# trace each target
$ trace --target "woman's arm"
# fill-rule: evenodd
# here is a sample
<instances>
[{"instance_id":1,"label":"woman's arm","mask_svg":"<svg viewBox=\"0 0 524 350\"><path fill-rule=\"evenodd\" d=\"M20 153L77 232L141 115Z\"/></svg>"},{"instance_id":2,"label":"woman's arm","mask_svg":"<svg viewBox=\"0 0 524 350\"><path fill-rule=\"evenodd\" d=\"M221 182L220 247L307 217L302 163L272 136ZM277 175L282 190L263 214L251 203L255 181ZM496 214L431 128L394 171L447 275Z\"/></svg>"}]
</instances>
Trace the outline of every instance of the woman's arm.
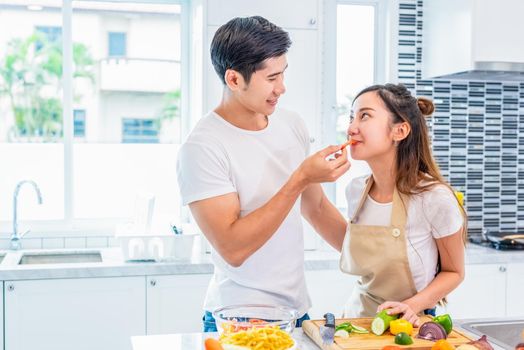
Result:
<instances>
[{"instance_id":1,"label":"woman's arm","mask_svg":"<svg viewBox=\"0 0 524 350\"><path fill-rule=\"evenodd\" d=\"M385 309L390 309L388 313L393 314L404 313L403 318L409 320L413 325L418 325L418 318L417 314L428 308L432 308L452 291L463 281L465 275L464 256L465 251L461 230L451 235L436 240L440 258L441 270L430 284L425 288L412 297L401 302L386 302L379 306L379 311Z\"/></svg>"}]
</instances>

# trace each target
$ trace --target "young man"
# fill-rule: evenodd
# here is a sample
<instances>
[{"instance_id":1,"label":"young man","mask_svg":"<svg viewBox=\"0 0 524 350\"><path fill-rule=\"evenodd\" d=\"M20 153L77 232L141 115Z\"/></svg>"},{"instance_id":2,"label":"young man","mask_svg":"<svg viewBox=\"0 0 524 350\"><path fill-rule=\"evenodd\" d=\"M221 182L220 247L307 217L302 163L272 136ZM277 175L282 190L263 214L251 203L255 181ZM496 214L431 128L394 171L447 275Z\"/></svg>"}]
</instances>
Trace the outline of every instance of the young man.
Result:
<instances>
[{"instance_id":1,"label":"young man","mask_svg":"<svg viewBox=\"0 0 524 350\"><path fill-rule=\"evenodd\" d=\"M309 137L304 123L298 115L285 110L275 110L279 98L285 91L284 72L287 67L286 54L291 42L287 33L262 17L234 18L217 30L211 45L211 56L214 67L224 86L222 101L216 109L200 120L180 150L177 167L179 185L184 205L188 204L197 223L213 247L212 257L215 267L214 275L210 283L204 305L204 331L217 331L211 312L222 306L255 303L287 306L296 309L300 318L297 325L308 318L307 311L311 305L307 291L304 276L303 236L301 213L330 244L340 247L345 231L334 228L345 226L345 220L335 207L325 197L319 183L335 180L350 168L345 149L336 159L326 160L328 156L340 150L340 146L329 146L306 159L309 151Z\"/></svg>"}]
</instances>

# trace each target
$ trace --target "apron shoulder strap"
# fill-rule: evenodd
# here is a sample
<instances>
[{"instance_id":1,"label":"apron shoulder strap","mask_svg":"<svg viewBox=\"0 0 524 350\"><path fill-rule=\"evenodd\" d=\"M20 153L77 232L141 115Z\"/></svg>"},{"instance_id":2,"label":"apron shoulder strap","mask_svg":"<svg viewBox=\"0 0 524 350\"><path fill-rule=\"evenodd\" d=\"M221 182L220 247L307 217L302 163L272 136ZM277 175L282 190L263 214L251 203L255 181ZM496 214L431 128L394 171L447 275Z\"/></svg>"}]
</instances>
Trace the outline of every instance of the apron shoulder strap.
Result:
<instances>
[{"instance_id":1,"label":"apron shoulder strap","mask_svg":"<svg viewBox=\"0 0 524 350\"><path fill-rule=\"evenodd\" d=\"M393 197L392 209L391 220L391 226L404 229L406 225L407 221L407 214L409 202L409 196L406 195L399 192L395 186Z\"/></svg>"},{"instance_id":2,"label":"apron shoulder strap","mask_svg":"<svg viewBox=\"0 0 524 350\"><path fill-rule=\"evenodd\" d=\"M366 185L360 197L358 205L352 216L350 220L351 223L353 223L361 209L365 202L368 194L372 186L373 182L373 177L371 174L366 180Z\"/></svg>"}]
</instances>

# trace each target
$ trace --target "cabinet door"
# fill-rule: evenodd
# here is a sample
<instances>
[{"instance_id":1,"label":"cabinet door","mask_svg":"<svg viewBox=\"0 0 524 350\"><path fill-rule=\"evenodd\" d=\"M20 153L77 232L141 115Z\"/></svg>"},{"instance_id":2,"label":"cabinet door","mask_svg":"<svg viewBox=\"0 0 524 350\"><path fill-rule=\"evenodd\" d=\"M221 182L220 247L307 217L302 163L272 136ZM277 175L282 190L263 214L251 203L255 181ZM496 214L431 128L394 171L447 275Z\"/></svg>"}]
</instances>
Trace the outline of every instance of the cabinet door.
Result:
<instances>
[{"instance_id":1,"label":"cabinet door","mask_svg":"<svg viewBox=\"0 0 524 350\"><path fill-rule=\"evenodd\" d=\"M316 29L318 20L317 18L319 10L318 9L320 2L317 0L302 0L298 3L293 1L269 0L262 1L256 0L209 0L207 14L208 24L220 26L235 17L244 17L258 15L266 18L280 27L293 28ZM301 9L297 12L297 4Z\"/></svg>"},{"instance_id":2,"label":"cabinet door","mask_svg":"<svg viewBox=\"0 0 524 350\"><path fill-rule=\"evenodd\" d=\"M466 274L465 279L459 287L448 296L448 304L446 308L453 318L460 319L471 318L504 317L506 313L506 264L476 264L474 265L466 265Z\"/></svg>"},{"instance_id":3,"label":"cabinet door","mask_svg":"<svg viewBox=\"0 0 524 350\"><path fill-rule=\"evenodd\" d=\"M508 264L507 275L507 290L506 294L507 316L512 317L524 317L524 297L523 299L524 291L524 264Z\"/></svg>"},{"instance_id":4,"label":"cabinet door","mask_svg":"<svg viewBox=\"0 0 524 350\"><path fill-rule=\"evenodd\" d=\"M204 300L211 275L172 275L168 276L151 276L147 278L147 334L159 334L201 332Z\"/></svg>"},{"instance_id":5,"label":"cabinet door","mask_svg":"<svg viewBox=\"0 0 524 350\"><path fill-rule=\"evenodd\" d=\"M5 349L4 344L4 317L0 317L0 348L1 348ZM4 308L4 283L2 280L1 284L0 297L0 316L3 316Z\"/></svg>"},{"instance_id":6,"label":"cabinet door","mask_svg":"<svg viewBox=\"0 0 524 350\"><path fill-rule=\"evenodd\" d=\"M131 349L130 336L145 334L145 277L124 277L122 278L101 278L13 281L5 281L5 348L11 350L29 350L38 349L69 350L73 349L100 350Z\"/></svg>"},{"instance_id":7,"label":"cabinet door","mask_svg":"<svg viewBox=\"0 0 524 350\"><path fill-rule=\"evenodd\" d=\"M313 319L321 319L326 312L331 312L337 317L341 316L345 304L352 292L358 278L354 276L343 273L338 269L334 270L306 271L306 281L311 299L312 305L308 315Z\"/></svg>"}]
</instances>

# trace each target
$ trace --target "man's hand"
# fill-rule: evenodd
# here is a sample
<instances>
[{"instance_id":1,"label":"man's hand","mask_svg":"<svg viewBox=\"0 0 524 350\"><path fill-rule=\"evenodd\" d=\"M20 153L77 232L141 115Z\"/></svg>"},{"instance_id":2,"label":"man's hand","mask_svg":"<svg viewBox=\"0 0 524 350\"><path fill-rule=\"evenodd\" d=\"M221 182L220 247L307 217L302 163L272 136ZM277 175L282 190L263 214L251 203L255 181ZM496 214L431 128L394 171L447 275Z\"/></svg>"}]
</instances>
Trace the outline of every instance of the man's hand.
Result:
<instances>
[{"instance_id":1,"label":"man's hand","mask_svg":"<svg viewBox=\"0 0 524 350\"><path fill-rule=\"evenodd\" d=\"M302 181L308 184L314 183L331 182L335 181L347 171L348 171L351 165L347 157L347 152L345 148L341 150L341 145L336 145L334 146L329 146L317 152L305 159L296 171L296 173Z\"/></svg>"}]
</instances>

